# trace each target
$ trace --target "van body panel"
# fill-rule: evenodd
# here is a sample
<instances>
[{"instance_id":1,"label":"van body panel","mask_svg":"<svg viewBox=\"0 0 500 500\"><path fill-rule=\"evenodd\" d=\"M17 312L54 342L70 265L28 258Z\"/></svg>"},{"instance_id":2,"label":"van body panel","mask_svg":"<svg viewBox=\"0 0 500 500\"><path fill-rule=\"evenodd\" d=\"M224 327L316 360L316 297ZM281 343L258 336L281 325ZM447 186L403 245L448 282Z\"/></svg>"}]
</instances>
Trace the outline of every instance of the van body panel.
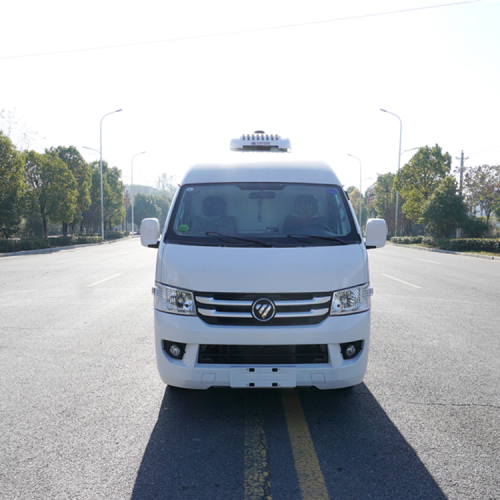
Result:
<instances>
[{"instance_id":1,"label":"van body panel","mask_svg":"<svg viewBox=\"0 0 500 500\"><path fill-rule=\"evenodd\" d=\"M236 182L262 182L309 183L342 185L337 176L328 164L322 161L301 160L293 159L291 155L273 154L264 154L265 162L261 153L246 153L242 155L237 153L231 153L231 159L209 163L195 164L185 173L181 185L201 183Z\"/></svg>"},{"instance_id":2,"label":"van body panel","mask_svg":"<svg viewBox=\"0 0 500 500\"><path fill-rule=\"evenodd\" d=\"M204 247L187 245L165 244L161 249L162 256L158 261L157 280L164 284L192 291L206 292L253 293L308 292L320 292L337 290L363 284L368 282L368 273L364 245L326 246L317 247L269 248Z\"/></svg>"}]
</instances>

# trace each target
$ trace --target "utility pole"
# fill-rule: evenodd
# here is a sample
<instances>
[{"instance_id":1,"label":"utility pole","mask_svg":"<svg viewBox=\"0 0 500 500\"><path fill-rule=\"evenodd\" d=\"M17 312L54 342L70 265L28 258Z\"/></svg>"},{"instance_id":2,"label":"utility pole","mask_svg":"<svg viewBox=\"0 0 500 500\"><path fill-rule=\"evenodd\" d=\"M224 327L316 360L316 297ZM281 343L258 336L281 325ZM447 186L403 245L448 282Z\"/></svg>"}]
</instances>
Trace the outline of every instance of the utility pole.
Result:
<instances>
[{"instance_id":1,"label":"utility pole","mask_svg":"<svg viewBox=\"0 0 500 500\"><path fill-rule=\"evenodd\" d=\"M465 158L464 157L464 153L462 149L461 153L461 157L456 157L457 160L461 160L460 169L460 180L459 189L460 195L462 195L463 185L463 173L465 169L464 165L464 161L469 159L469 157Z\"/></svg>"}]
</instances>

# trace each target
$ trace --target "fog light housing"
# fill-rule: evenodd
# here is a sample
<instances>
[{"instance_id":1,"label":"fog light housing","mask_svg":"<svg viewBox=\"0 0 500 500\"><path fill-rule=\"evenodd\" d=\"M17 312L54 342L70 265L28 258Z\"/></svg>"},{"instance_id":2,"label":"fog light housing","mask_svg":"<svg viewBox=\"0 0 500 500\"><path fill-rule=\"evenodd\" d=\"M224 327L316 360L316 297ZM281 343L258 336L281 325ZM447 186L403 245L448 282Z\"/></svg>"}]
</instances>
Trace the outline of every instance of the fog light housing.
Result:
<instances>
[{"instance_id":1,"label":"fog light housing","mask_svg":"<svg viewBox=\"0 0 500 500\"><path fill-rule=\"evenodd\" d=\"M360 341L349 342L340 344L341 350L342 355L344 360L348 360L354 358L361 352L362 348L363 341L359 340Z\"/></svg>"},{"instance_id":2,"label":"fog light housing","mask_svg":"<svg viewBox=\"0 0 500 500\"><path fill-rule=\"evenodd\" d=\"M179 360L183 358L185 351L186 344L182 343L167 341L163 340L163 347L168 356L174 359Z\"/></svg>"}]
</instances>

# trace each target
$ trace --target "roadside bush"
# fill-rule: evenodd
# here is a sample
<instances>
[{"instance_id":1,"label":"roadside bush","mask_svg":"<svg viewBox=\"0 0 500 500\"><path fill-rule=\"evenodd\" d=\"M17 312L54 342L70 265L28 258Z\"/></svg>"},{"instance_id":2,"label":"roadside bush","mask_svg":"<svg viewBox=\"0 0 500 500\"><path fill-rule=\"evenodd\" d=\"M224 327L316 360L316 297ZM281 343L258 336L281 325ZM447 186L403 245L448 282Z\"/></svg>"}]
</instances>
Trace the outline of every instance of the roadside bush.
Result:
<instances>
[{"instance_id":1,"label":"roadside bush","mask_svg":"<svg viewBox=\"0 0 500 500\"><path fill-rule=\"evenodd\" d=\"M0 240L0 253L5 253L14 251L13 249L12 251L14 241L12 240Z\"/></svg>"},{"instance_id":2,"label":"roadside bush","mask_svg":"<svg viewBox=\"0 0 500 500\"><path fill-rule=\"evenodd\" d=\"M423 244L429 246L434 246L434 238L427 237L420 235L422 236L417 236L407 237L409 236L401 237L393 237L389 240L395 244Z\"/></svg>"},{"instance_id":3,"label":"roadside bush","mask_svg":"<svg viewBox=\"0 0 500 500\"><path fill-rule=\"evenodd\" d=\"M73 237L73 244L94 244L102 242L102 237L100 236L85 236L81 235L79 236Z\"/></svg>"},{"instance_id":4,"label":"roadside bush","mask_svg":"<svg viewBox=\"0 0 500 500\"><path fill-rule=\"evenodd\" d=\"M108 231L106 234L106 239L111 240L119 239L123 238L128 235L128 231L127 233L119 231Z\"/></svg>"}]
</instances>

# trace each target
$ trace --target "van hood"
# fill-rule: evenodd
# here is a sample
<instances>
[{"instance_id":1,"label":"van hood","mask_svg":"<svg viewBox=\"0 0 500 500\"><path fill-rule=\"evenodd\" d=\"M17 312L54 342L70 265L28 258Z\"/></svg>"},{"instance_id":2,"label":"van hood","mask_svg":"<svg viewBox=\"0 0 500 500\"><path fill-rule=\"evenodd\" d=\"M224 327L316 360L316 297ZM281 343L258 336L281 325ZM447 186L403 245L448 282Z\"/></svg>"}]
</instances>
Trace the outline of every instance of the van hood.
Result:
<instances>
[{"instance_id":1,"label":"van hood","mask_svg":"<svg viewBox=\"0 0 500 500\"><path fill-rule=\"evenodd\" d=\"M214 247L168 244L162 244L159 249L156 276L157 281L170 286L198 292L259 293L326 292L363 284L369 282L366 249L361 245L274 248L250 248Z\"/></svg>"}]
</instances>

